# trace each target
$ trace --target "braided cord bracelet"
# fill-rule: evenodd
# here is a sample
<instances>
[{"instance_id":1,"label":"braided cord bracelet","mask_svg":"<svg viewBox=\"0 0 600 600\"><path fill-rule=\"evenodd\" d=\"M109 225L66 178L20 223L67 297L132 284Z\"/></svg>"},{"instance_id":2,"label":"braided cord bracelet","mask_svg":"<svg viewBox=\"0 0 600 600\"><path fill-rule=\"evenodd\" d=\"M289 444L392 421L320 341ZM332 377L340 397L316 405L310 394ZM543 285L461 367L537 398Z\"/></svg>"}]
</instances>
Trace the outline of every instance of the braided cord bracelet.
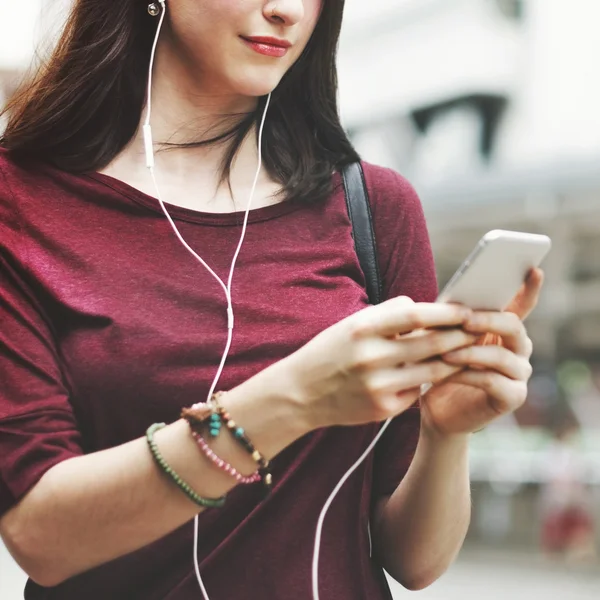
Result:
<instances>
[{"instance_id":1,"label":"braided cord bracelet","mask_svg":"<svg viewBox=\"0 0 600 600\"><path fill-rule=\"evenodd\" d=\"M154 439L154 433L159 430L165 427L166 423L155 423L148 428L146 432L146 439L150 450L155 461L161 469L179 488L188 498L198 505L205 508L220 508L225 504L226 496L215 499L205 498L197 494L177 473L166 461L163 457Z\"/></svg>"},{"instance_id":2,"label":"braided cord bracelet","mask_svg":"<svg viewBox=\"0 0 600 600\"><path fill-rule=\"evenodd\" d=\"M272 489L273 480L268 461L256 448L245 432L243 428L239 427L220 403L220 399L226 392L215 392L208 403L198 403L189 408L183 409L181 416L188 421L193 430L195 426L208 424L210 437L218 437L222 424L224 424L238 444L249 454L258 466L258 471L267 492Z\"/></svg>"},{"instance_id":3,"label":"braided cord bracelet","mask_svg":"<svg viewBox=\"0 0 600 600\"><path fill-rule=\"evenodd\" d=\"M230 430L234 438L252 458L256 463L264 485L267 490L271 489L273 481L269 466L269 462L256 448L252 442L245 433L244 429L238 426L231 418L227 411L220 407L220 415L228 430Z\"/></svg>"}]
</instances>

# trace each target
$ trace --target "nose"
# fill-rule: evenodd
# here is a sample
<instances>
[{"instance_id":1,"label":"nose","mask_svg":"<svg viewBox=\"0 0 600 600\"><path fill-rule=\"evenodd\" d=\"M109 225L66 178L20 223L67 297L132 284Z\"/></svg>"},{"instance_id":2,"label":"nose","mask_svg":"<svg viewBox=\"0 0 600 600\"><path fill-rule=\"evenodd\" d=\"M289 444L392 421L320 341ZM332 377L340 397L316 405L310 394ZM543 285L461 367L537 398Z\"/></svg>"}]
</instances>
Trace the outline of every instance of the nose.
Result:
<instances>
[{"instance_id":1,"label":"nose","mask_svg":"<svg viewBox=\"0 0 600 600\"><path fill-rule=\"evenodd\" d=\"M266 4L264 10L265 18L275 24L290 26L296 25L303 20L305 12L304 0L275 0Z\"/></svg>"}]
</instances>

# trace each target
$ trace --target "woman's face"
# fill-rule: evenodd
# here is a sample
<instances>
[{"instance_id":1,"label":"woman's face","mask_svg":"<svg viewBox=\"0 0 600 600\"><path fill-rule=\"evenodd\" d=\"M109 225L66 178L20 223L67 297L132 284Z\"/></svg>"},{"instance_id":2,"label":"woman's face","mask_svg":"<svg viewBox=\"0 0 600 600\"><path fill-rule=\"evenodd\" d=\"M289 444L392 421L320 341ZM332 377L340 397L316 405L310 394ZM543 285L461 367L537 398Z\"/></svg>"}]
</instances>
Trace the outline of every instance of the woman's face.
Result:
<instances>
[{"instance_id":1,"label":"woman's face","mask_svg":"<svg viewBox=\"0 0 600 600\"><path fill-rule=\"evenodd\" d=\"M173 50L188 72L197 73L197 82L205 93L226 94L256 97L267 94L276 88L284 75L301 55L315 29L320 13L323 0L167 0L167 13L170 25L170 39Z\"/></svg>"}]
</instances>

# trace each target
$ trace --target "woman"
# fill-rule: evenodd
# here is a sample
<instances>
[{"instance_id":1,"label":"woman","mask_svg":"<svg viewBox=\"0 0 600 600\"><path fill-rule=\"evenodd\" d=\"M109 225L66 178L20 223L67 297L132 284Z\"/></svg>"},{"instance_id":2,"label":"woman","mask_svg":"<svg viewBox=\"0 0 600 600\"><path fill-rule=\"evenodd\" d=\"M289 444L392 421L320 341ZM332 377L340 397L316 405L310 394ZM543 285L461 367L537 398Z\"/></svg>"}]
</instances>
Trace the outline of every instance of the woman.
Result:
<instances>
[{"instance_id":1,"label":"woman","mask_svg":"<svg viewBox=\"0 0 600 600\"><path fill-rule=\"evenodd\" d=\"M374 438L383 420L395 417L379 444L344 485L325 523L320 555L320 595L327 599L390 598L382 568L411 590L427 586L442 574L459 551L469 523L468 435L525 401L531 345L520 319L536 306L542 274L535 270L508 313L493 314L434 304L437 283L420 202L407 182L392 171L364 164L387 302L369 308L336 170L357 158L339 123L336 102L335 54L344 0L168 0L168 5L129 1L78 0L51 61L12 102L1 155L2 340L0 366L0 532L11 553L30 576L26 599L183 599L204 598L311 598L310 568L317 518L331 490ZM179 242L159 206L158 192L183 239L224 281L240 238L243 215L238 208L251 194L259 146L264 154L232 287L222 287ZM163 16L150 94L154 171L146 171L142 123L150 113L145 92L154 36ZM223 372L216 381L229 327L235 322L235 333ZM238 485L239 478L270 483L267 496L261 484ZM421 383L435 383L417 406ZM475 343L487 334L502 343L486 345ZM263 136L257 145L258 125L266 113ZM209 399L184 416L179 411ZM231 298L235 319L226 309Z\"/></svg>"}]
</instances>

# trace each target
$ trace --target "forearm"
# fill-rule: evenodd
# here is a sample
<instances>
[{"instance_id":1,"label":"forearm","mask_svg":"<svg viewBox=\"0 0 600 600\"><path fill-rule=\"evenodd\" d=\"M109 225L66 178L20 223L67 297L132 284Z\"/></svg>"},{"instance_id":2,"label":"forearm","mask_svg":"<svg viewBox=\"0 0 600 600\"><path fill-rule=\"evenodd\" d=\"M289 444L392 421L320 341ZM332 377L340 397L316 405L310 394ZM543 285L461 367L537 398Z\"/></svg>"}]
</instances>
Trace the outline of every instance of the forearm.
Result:
<instances>
[{"instance_id":1,"label":"forearm","mask_svg":"<svg viewBox=\"0 0 600 600\"><path fill-rule=\"evenodd\" d=\"M445 572L455 558L463 543L469 524L471 507L468 462L468 436L445 438L422 432L412 464L405 478L387 502L379 507L375 516L374 529L374 548L385 569L408 589L421 589L429 585Z\"/></svg>"},{"instance_id":2,"label":"forearm","mask_svg":"<svg viewBox=\"0 0 600 600\"><path fill-rule=\"evenodd\" d=\"M0 530L10 550L24 569L42 585L50 586L154 542L192 519L201 509L189 500L158 468L143 438L117 447L65 461L50 469L39 482L0 522ZM301 415L289 400L272 392L282 387L280 382L263 377L250 380L229 393L224 403L234 419L243 426L260 451L269 459L306 432ZM234 486L235 480L215 467L200 453L185 422L181 420L154 434L163 457L199 495L212 498L225 494ZM211 446L220 456L248 475L257 466L228 434L223 432Z\"/></svg>"}]
</instances>

